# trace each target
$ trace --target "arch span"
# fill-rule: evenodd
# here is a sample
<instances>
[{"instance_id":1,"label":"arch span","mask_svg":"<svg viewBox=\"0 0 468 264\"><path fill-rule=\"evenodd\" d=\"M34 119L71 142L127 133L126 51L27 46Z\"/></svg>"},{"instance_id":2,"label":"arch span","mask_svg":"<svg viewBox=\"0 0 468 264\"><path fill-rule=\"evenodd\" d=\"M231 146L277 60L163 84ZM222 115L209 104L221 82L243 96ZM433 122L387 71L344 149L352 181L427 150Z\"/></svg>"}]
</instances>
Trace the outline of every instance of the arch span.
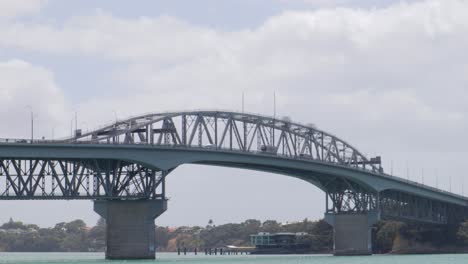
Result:
<instances>
[{"instance_id":1,"label":"arch span","mask_svg":"<svg viewBox=\"0 0 468 264\"><path fill-rule=\"evenodd\" d=\"M119 121L96 130L84 133L78 131L73 138L67 138L64 142L116 143L129 144L146 144L164 146L209 148L219 150L268 154L299 159L323 161L382 173L379 157L369 159L355 148L345 141L312 125L305 125L291 121L287 116L280 119L260 115L221 111L186 111L184 112L171 112L142 115Z\"/></svg>"},{"instance_id":2,"label":"arch span","mask_svg":"<svg viewBox=\"0 0 468 264\"><path fill-rule=\"evenodd\" d=\"M90 199L106 201L99 212L104 215L114 210L109 218L117 217L124 206L128 210L142 209L140 218L151 219L166 210L165 177L181 164L197 164L243 168L282 174L305 180L317 186L327 194L326 217L335 228L335 250L343 249L346 254L370 254L370 226L378 219L387 217L436 224L450 224L459 222L468 216L468 198L385 174L380 165L380 157L368 158L345 141L312 125L304 125L293 122L288 118L279 119L257 115L222 111L186 111L143 115L123 120L90 132L77 131L74 137L56 141L0 140L0 177L0 195L0 199ZM359 251L354 251L355 241L349 240L351 231L359 238ZM134 220L120 223L125 226Z\"/></svg>"}]
</instances>

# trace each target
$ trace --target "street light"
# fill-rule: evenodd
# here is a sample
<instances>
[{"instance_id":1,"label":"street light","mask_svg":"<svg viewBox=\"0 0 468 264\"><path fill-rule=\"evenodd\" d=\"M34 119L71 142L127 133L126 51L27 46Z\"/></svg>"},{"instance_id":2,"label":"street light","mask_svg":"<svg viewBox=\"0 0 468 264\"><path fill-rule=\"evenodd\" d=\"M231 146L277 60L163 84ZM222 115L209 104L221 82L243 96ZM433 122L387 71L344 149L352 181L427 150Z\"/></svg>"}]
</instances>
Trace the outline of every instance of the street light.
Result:
<instances>
[{"instance_id":1,"label":"street light","mask_svg":"<svg viewBox=\"0 0 468 264\"><path fill-rule=\"evenodd\" d=\"M115 118L115 122L117 123L118 121L117 112L114 110L112 110L114 114Z\"/></svg>"},{"instance_id":2,"label":"street light","mask_svg":"<svg viewBox=\"0 0 468 264\"><path fill-rule=\"evenodd\" d=\"M33 108L29 105L27 105L26 108L28 108L30 110L31 122L31 143L33 143L34 137L34 117Z\"/></svg>"}]
</instances>

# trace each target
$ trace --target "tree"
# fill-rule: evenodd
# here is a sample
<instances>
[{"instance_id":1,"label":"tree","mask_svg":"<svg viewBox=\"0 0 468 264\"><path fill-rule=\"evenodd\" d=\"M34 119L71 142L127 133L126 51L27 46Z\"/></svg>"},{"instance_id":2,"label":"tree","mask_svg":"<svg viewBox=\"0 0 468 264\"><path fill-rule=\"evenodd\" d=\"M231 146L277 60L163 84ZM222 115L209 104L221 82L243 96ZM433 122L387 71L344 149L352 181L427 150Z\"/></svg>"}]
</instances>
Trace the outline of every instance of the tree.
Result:
<instances>
[{"instance_id":1,"label":"tree","mask_svg":"<svg viewBox=\"0 0 468 264\"><path fill-rule=\"evenodd\" d=\"M91 251L102 251L105 249L106 243L106 222L104 218L100 218L95 226L90 230L88 235L89 245Z\"/></svg>"},{"instance_id":2,"label":"tree","mask_svg":"<svg viewBox=\"0 0 468 264\"><path fill-rule=\"evenodd\" d=\"M156 243L156 247L159 248L163 248L167 247L170 235L169 236L169 232L168 228L164 227L157 227L155 231Z\"/></svg>"},{"instance_id":3,"label":"tree","mask_svg":"<svg viewBox=\"0 0 468 264\"><path fill-rule=\"evenodd\" d=\"M261 230L264 232L268 232L273 233L280 232L281 230L281 224L274 220L266 220L262 225Z\"/></svg>"},{"instance_id":4,"label":"tree","mask_svg":"<svg viewBox=\"0 0 468 264\"><path fill-rule=\"evenodd\" d=\"M243 229L243 236L246 237L250 237L250 235L257 234L260 230L262 223L261 225L261 221L253 219L249 219L242 223Z\"/></svg>"},{"instance_id":5,"label":"tree","mask_svg":"<svg viewBox=\"0 0 468 264\"><path fill-rule=\"evenodd\" d=\"M86 225L84 221L80 219L70 222L65 224L65 228L66 232L70 234L73 233L81 233L86 229Z\"/></svg>"},{"instance_id":6,"label":"tree","mask_svg":"<svg viewBox=\"0 0 468 264\"><path fill-rule=\"evenodd\" d=\"M457 233L457 238L461 241L466 244L468 244L468 220L461 223Z\"/></svg>"},{"instance_id":7,"label":"tree","mask_svg":"<svg viewBox=\"0 0 468 264\"><path fill-rule=\"evenodd\" d=\"M386 253L392 250L395 239L399 233L401 234L406 226L404 223L396 221L381 221L376 225L375 238L374 247L374 251L380 253Z\"/></svg>"},{"instance_id":8,"label":"tree","mask_svg":"<svg viewBox=\"0 0 468 264\"><path fill-rule=\"evenodd\" d=\"M3 224L0 228L3 229L18 229L25 230L28 228L20 221L14 221L10 216L9 222Z\"/></svg>"},{"instance_id":9,"label":"tree","mask_svg":"<svg viewBox=\"0 0 468 264\"><path fill-rule=\"evenodd\" d=\"M89 246L87 238L88 234L87 235L86 225L83 220L75 220L68 223L61 223L57 224L54 228L57 238L58 236L61 240L60 246L61 250L59 251L74 252L87 251Z\"/></svg>"}]
</instances>

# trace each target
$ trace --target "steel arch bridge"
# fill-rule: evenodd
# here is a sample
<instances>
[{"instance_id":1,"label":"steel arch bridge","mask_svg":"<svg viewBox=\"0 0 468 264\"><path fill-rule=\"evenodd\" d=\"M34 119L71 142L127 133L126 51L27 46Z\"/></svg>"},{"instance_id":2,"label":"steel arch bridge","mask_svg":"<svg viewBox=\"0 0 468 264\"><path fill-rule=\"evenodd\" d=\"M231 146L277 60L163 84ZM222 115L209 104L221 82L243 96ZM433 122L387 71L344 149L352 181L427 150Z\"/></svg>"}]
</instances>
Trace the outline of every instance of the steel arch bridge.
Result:
<instances>
[{"instance_id":1,"label":"steel arch bridge","mask_svg":"<svg viewBox=\"0 0 468 264\"><path fill-rule=\"evenodd\" d=\"M0 140L0 200L51 199L93 199L95 211L107 220L107 238L106 258L155 258L154 219L165 211L167 207L165 180L168 174L182 164L197 164L241 168L281 174L301 179L318 187L326 193L326 209L325 218L334 228L334 254L372 254L372 226L378 219L393 219L445 226L456 224L468 218L468 198L389 175L383 172L380 157L368 158L345 141L312 125L304 125L293 122L288 118L279 119L257 115L222 111L186 111L143 115L119 121L90 132L83 133L77 129L74 137L53 141L41 140L7 139Z\"/></svg>"},{"instance_id":2,"label":"steel arch bridge","mask_svg":"<svg viewBox=\"0 0 468 264\"><path fill-rule=\"evenodd\" d=\"M468 199L460 196L385 174L380 165L380 157L368 158L347 142L312 125L304 125L293 122L288 118L278 119L259 115L220 111L189 111L150 114L133 117L86 133L77 130L74 137L55 141L40 140L36 141L5 139L0 143L0 199L107 199L112 200L165 199L165 177L179 165L189 163L243 168L289 175L311 183L326 192L326 213L350 213L378 211L381 218L394 218L441 224L458 222L467 216Z\"/></svg>"}]
</instances>

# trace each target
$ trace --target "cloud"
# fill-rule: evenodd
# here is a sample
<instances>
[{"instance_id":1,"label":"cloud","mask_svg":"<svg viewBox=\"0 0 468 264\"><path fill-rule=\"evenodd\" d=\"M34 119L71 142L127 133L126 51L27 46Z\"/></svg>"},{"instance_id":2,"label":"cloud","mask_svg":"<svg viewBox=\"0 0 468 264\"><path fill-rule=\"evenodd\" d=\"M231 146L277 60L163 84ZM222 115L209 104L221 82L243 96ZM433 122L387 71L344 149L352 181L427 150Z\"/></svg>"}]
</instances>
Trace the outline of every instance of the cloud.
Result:
<instances>
[{"instance_id":1,"label":"cloud","mask_svg":"<svg viewBox=\"0 0 468 264\"><path fill-rule=\"evenodd\" d=\"M47 4L48 0L0 0L0 18L13 18L18 16L31 14L36 13L43 7Z\"/></svg>"},{"instance_id":2,"label":"cloud","mask_svg":"<svg viewBox=\"0 0 468 264\"><path fill-rule=\"evenodd\" d=\"M464 52L468 44L468 1L449 0L391 4L383 8L366 9L354 8L321 8L314 11L290 11L271 17L258 26L235 31L226 31L195 25L173 16L125 18L102 11L89 15L71 18L61 25L43 23L35 24L15 20L0 23L0 48L4 50L24 51L25 56L38 53L41 58L59 58L70 62L59 64L75 75L73 79L61 80L62 87L58 86L51 69L18 60L0 62L0 110L3 122L9 126L1 130L1 136L29 136L29 113L25 106L30 104L38 115L38 135L48 135L52 126L62 124L62 135L69 135L70 113L63 89L71 96L79 94L78 110L80 118L90 127L115 120L114 110L119 119L138 113L199 108L216 108L240 110L242 91L246 96L246 111L272 115L273 91L277 96L277 111L279 116L287 115L297 122L312 123L344 139L368 155L382 155L388 172L392 159L396 171L405 176L405 161L409 161L412 179L420 180L420 168L439 169L442 181L448 182L446 175L462 176L466 168L468 93L468 53ZM321 193L310 199L300 199L302 183L292 184L289 179L268 182L269 178L251 177L260 173L235 171L231 178L244 175L251 186L263 186L267 181L271 192L284 192L284 185L298 200L281 200L270 210L263 206L256 210L267 210L275 218L279 211L289 215L302 215L297 212L312 212L315 218L321 217L322 203L300 203L305 200L323 201ZM98 62L108 67L100 68L96 78L107 79L110 88L93 91L88 95L80 91L67 91L66 84L77 81L87 69L79 69L75 64L76 57L89 63ZM171 174L171 188L182 190L170 191L180 199L193 200L193 196L183 194L198 189L177 177L200 175L230 175L225 171L187 166ZM167 224L186 224L184 217L187 207ZM224 179L217 190L227 190L223 195L239 198L235 193L220 187L233 185ZM202 187L211 184L213 179L193 178ZM197 192L200 205L210 198ZM303 206L292 213L290 204ZM96 79L85 80L94 87ZM221 221L230 221L228 213Z\"/></svg>"},{"instance_id":3,"label":"cloud","mask_svg":"<svg viewBox=\"0 0 468 264\"><path fill-rule=\"evenodd\" d=\"M161 64L178 62L197 58L201 55L208 55L213 51L212 47L217 44L216 31L194 26L169 16L154 18L122 19L103 12L99 10L95 15L87 17L76 17L68 21L61 29L47 24L31 24L13 23L0 25L0 45L9 48L18 48L26 50L56 54L79 54L103 57L123 61L157 61Z\"/></svg>"},{"instance_id":4,"label":"cloud","mask_svg":"<svg viewBox=\"0 0 468 264\"><path fill-rule=\"evenodd\" d=\"M467 129L468 96L465 91L468 78L468 54L462 52L468 44L468 5L466 1L449 0L393 4L383 8L366 9L352 8L323 8L312 11L290 11L271 17L258 27L235 31L225 31L194 25L172 16L129 18L118 17L103 11L84 17L73 17L60 27L49 24L29 24L18 22L0 24L0 47L11 48L56 56L81 56L90 60L103 60L118 66L116 71L104 73L102 78L110 79L114 86L105 95L80 101L80 117L91 120L89 126L114 119L113 110L121 117L142 112L198 108L240 109L242 92L246 93L246 110L255 112L272 114L272 92L278 95L278 113L306 123L312 122L364 148L364 153L378 144L380 148L446 151L464 149L468 144L463 135ZM439 144L434 138L462 138L457 144Z\"/></svg>"},{"instance_id":5,"label":"cloud","mask_svg":"<svg viewBox=\"0 0 468 264\"><path fill-rule=\"evenodd\" d=\"M64 133L65 127L58 127L66 121L65 114L67 112L66 101L62 91L55 82L53 74L48 70L41 67L35 66L23 60L14 59L6 61L0 61L0 108L2 127L5 128L0 131L0 138L30 138L30 109L33 109L35 124L35 139L44 136L50 139L52 132L52 128L56 126L56 133Z\"/></svg>"},{"instance_id":6,"label":"cloud","mask_svg":"<svg viewBox=\"0 0 468 264\"><path fill-rule=\"evenodd\" d=\"M376 151L383 146L388 151L398 151L402 152L418 150L422 152L441 151L463 151L468 143L462 141L455 145L441 144L441 140L461 137L466 129L466 113L454 110L439 109L423 101L413 92L409 90L395 90L376 92L359 90L355 92L334 94L328 95L321 99L325 102L321 106L336 109L350 118L356 127L361 127L367 130L355 129L351 134L357 139L362 142L361 147L373 148L369 145L375 145L375 138L381 138L379 145L374 147ZM339 128L349 132L349 122ZM371 134L373 139L368 139Z\"/></svg>"}]
</instances>

